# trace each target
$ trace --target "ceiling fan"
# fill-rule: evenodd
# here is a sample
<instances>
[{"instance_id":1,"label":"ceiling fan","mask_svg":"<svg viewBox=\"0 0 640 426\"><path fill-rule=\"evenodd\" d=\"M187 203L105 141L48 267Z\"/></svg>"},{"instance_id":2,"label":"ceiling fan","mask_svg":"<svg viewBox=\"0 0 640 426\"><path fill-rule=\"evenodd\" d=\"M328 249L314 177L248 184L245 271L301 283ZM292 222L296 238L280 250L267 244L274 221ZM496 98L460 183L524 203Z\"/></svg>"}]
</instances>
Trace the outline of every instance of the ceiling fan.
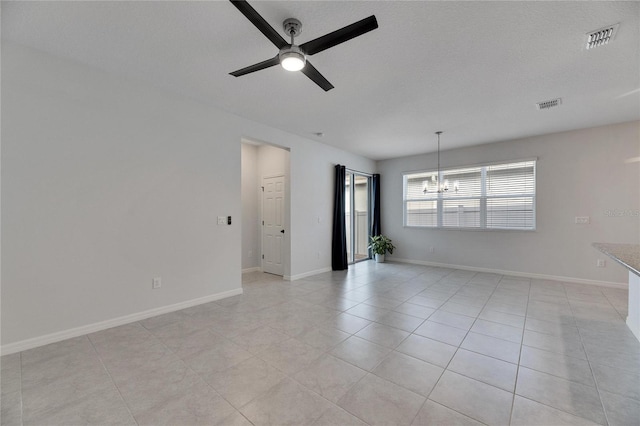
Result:
<instances>
[{"instance_id":1,"label":"ceiling fan","mask_svg":"<svg viewBox=\"0 0 640 426\"><path fill-rule=\"evenodd\" d=\"M301 33L302 23L296 19L290 18L285 20L283 24L285 33L290 36L291 42L289 43L269 25L263 17L245 0L230 0L233 5L248 19L279 49L279 53L274 57L230 73L232 75L237 77L268 68L279 64L284 68L290 71L301 71L325 91L335 88L306 58L361 35L378 28L377 20L373 15L347 26L302 44L294 45L294 38Z\"/></svg>"}]
</instances>

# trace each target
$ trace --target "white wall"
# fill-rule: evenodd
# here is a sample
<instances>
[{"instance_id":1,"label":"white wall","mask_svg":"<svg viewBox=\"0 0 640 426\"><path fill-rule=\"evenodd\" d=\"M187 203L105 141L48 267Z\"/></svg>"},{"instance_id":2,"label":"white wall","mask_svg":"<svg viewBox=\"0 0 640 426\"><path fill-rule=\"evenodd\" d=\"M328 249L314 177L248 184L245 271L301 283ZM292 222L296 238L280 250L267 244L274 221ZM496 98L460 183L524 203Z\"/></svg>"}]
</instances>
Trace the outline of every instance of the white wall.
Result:
<instances>
[{"instance_id":1,"label":"white wall","mask_svg":"<svg viewBox=\"0 0 640 426\"><path fill-rule=\"evenodd\" d=\"M242 254L242 269L246 270L260 267L260 262L259 258L260 250L260 228L259 224L260 216L260 204L258 152L258 146L245 143L241 144L241 167L242 217L242 242L241 246Z\"/></svg>"},{"instance_id":2,"label":"white wall","mask_svg":"<svg viewBox=\"0 0 640 426\"><path fill-rule=\"evenodd\" d=\"M15 349L29 338L33 345L59 333L89 327L114 319L186 301L241 289L241 142L242 138L271 142L291 149L291 262L289 275L300 276L330 265L333 163L340 162L357 169L373 172L375 162L220 111L178 95L160 91L141 82L115 76L3 41L2 48L2 310L2 345ZM233 226L216 225L217 216L233 215ZM163 288L151 291L151 278L162 275Z\"/></svg>"},{"instance_id":3,"label":"white wall","mask_svg":"<svg viewBox=\"0 0 640 426\"><path fill-rule=\"evenodd\" d=\"M262 178L271 176L284 175L286 179L289 178L290 168L290 158L289 151L285 149L269 145L262 145L258 147L259 184L261 182Z\"/></svg>"},{"instance_id":4,"label":"white wall","mask_svg":"<svg viewBox=\"0 0 640 426\"><path fill-rule=\"evenodd\" d=\"M636 214L640 209L640 162L624 162L640 155L640 122L631 122L621 124L546 135L441 152L441 165L445 167L470 165L478 163L537 157L537 228L536 232L434 230L403 227L402 214L402 172L436 168L436 154L394 159L377 162L381 176L382 220L383 232L392 238L397 248L392 257L413 260L578 279L625 283L627 279L626 270L610 261L605 268L596 268L596 258L606 258L590 246L592 242L638 243L640 238L640 217ZM591 216L590 225L575 225L574 216ZM630 211L634 214L621 217L606 216L606 211ZM428 251L429 246L435 248L434 254ZM446 132L442 144L446 146Z\"/></svg>"}]
</instances>

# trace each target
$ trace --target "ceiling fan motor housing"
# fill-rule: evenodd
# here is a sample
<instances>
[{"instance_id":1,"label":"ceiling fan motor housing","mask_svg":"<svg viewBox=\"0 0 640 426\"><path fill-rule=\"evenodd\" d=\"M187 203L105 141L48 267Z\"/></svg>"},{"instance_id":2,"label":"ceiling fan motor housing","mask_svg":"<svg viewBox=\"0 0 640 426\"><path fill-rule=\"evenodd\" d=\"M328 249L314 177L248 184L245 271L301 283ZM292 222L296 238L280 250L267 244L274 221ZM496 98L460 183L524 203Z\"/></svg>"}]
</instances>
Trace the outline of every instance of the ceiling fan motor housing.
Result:
<instances>
[{"instance_id":1,"label":"ceiling fan motor housing","mask_svg":"<svg viewBox=\"0 0 640 426\"><path fill-rule=\"evenodd\" d=\"M284 30L287 35L293 37L295 37L301 34L302 28L302 23L298 20L294 18L287 18L283 23Z\"/></svg>"}]
</instances>

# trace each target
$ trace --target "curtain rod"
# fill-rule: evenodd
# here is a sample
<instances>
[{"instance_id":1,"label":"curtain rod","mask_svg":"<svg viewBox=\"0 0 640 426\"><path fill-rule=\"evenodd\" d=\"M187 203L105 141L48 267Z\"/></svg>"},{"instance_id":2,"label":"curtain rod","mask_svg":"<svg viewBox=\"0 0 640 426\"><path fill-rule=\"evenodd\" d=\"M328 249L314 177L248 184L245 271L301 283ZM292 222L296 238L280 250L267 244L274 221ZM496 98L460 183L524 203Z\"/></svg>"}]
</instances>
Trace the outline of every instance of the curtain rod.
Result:
<instances>
[{"instance_id":1,"label":"curtain rod","mask_svg":"<svg viewBox=\"0 0 640 426\"><path fill-rule=\"evenodd\" d=\"M345 166L345 170L354 173L356 173L372 177L375 174L373 173L369 173L356 170L352 169L349 168ZM335 164L338 165L340 164Z\"/></svg>"}]
</instances>

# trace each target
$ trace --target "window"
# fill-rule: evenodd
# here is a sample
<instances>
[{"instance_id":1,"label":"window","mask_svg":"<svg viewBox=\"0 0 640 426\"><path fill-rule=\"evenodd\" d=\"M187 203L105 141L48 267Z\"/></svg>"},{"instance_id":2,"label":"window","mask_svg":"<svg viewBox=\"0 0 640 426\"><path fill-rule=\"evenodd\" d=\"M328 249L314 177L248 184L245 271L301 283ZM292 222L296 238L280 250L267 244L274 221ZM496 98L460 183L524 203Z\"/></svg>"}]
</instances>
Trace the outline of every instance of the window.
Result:
<instances>
[{"instance_id":1,"label":"window","mask_svg":"<svg viewBox=\"0 0 640 426\"><path fill-rule=\"evenodd\" d=\"M527 160L517 162L474 166L456 169L441 170L439 176L437 171L425 171L404 174L404 226L414 227L534 230L535 226L535 174L536 160ZM438 182L442 182L447 191L438 192Z\"/></svg>"}]
</instances>

